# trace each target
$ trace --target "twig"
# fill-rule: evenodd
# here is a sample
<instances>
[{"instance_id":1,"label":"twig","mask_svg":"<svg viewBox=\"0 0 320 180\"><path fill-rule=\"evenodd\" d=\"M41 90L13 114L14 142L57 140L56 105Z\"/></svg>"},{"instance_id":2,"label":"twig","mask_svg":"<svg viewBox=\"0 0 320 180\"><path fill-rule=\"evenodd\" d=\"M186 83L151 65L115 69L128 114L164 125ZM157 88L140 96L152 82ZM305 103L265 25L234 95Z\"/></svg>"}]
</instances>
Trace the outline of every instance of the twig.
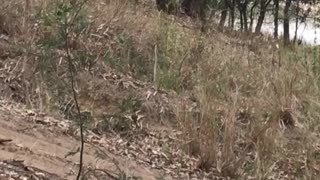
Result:
<instances>
[{"instance_id":1,"label":"twig","mask_svg":"<svg viewBox=\"0 0 320 180\"><path fill-rule=\"evenodd\" d=\"M79 120L80 134L81 143L80 150L79 170L77 175L76 180L79 180L81 176L83 164L83 160L84 144L83 125L83 121L81 117L81 113L78 101L76 89L75 91L75 82L74 75L75 71L72 60L73 60L70 50L69 39L69 25L68 20L69 19L65 18L64 27L65 49L67 54L67 58L70 76L71 85L73 96L75 103ZM81 10L78 10L75 14L74 19L78 13Z\"/></svg>"},{"instance_id":2,"label":"twig","mask_svg":"<svg viewBox=\"0 0 320 180\"><path fill-rule=\"evenodd\" d=\"M179 65L178 74L179 77L181 75L181 71L184 63L186 60L188 56L188 52L187 54L186 52L182 60Z\"/></svg>"},{"instance_id":3,"label":"twig","mask_svg":"<svg viewBox=\"0 0 320 180\"><path fill-rule=\"evenodd\" d=\"M157 45L155 45L154 54L155 58L154 69L154 75L153 79L155 88L157 89L157 82L156 77L157 79L157 68L158 58Z\"/></svg>"},{"instance_id":4,"label":"twig","mask_svg":"<svg viewBox=\"0 0 320 180\"><path fill-rule=\"evenodd\" d=\"M90 174L88 173L99 171L97 172L101 172L105 174L111 178L116 180L117 179L119 178L115 175L114 174L114 173L107 171L109 170L97 169L92 169L90 170L89 170L82 176L85 177L88 175Z\"/></svg>"},{"instance_id":5,"label":"twig","mask_svg":"<svg viewBox=\"0 0 320 180\"><path fill-rule=\"evenodd\" d=\"M13 140L11 139L0 139L0 145L2 145L8 142L11 142Z\"/></svg>"}]
</instances>

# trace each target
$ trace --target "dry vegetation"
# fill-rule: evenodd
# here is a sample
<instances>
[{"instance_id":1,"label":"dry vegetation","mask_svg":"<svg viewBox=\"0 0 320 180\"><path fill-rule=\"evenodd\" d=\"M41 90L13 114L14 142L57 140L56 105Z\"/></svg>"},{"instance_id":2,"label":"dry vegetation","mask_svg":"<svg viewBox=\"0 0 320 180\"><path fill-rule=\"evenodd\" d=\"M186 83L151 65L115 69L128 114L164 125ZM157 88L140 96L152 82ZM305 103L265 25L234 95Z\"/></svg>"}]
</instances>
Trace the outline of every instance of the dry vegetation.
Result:
<instances>
[{"instance_id":1,"label":"dry vegetation","mask_svg":"<svg viewBox=\"0 0 320 180\"><path fill-rule=\"evenodd\" d=\"M317 179L320 175L320 106L319 51L318 47L284 47L278 42L261 37L255 37L239 34L233 36L212 30L203 35L197 27L197 23L185 17L170 16L157 12L151 1L104 0L91 0L85 5L71 36L72 48L77 70L77 90L80 96L81 108L91 113L92 118L87 128L96 129L100 134L110 130L120 132L130 129L122 118L105 128L106 115L116 117L140 113L147 117L144 123L158 126L158 119L168 127L181 131L180 139L173 148L179 147L198 161L194 169L200 169L221 176L243 179ZM0 88L1 98L11 99L42 111L56 112L58 106L69 119L72 115L72 102L68 86L65 52L61 48L63 42L59 32L60 28L57 22L57 0L44 1L12 0L2 0L0 7L0 58ZM160 95L150 102L144 95L150 89L165 92L170 97L165 99ZM154 68L155 59L158 59L155 86L153 86ZM163 116L163 106L167 114Z\"/></svg>"}]
</instances>

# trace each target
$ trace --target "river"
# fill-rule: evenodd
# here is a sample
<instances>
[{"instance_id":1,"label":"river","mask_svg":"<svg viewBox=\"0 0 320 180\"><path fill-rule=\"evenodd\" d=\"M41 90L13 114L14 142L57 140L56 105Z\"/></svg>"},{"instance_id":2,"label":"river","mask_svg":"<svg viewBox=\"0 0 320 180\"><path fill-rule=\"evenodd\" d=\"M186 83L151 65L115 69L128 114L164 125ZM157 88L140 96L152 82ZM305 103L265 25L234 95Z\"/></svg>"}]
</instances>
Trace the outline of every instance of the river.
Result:
<instances>
[{"instance_id":1,"label":"river","mask_svg":"<svg viewBox=\"0 0 320 180\"><path fill-rule=\"evenodd\" d=\"M305 23L299 23L298 28L297 35L297 39L303 40L302 41L303 44L312 45L320 45L320 28L316 26L313 20L312 19L308 19ZM272 35L274 31L274 26L273 22L264 22L264 23L261 30L263 32L261 33ZM293 18L290 22L290 39L293 40L294 38L296 28L296 24L294 19ZM284 23L280 22L279 23L278 31L280 36L283 35L283 24Z\"/></svg>"}]
</instances>

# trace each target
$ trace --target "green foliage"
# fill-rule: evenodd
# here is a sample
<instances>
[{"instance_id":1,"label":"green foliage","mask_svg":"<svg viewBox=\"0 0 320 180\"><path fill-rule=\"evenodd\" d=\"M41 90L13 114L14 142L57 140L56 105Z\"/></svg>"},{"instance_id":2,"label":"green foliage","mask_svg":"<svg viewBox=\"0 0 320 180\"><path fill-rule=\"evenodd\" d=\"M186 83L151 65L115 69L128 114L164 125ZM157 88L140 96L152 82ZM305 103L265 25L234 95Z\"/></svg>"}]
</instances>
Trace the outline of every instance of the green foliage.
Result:
<instances>
[{"instance_id":1,"label":"green foliage","mask_svg":"<svg viewBox=\"0 0 320 180\"><path fill-rule=\"evenodd\" d=\"M281 49L282 55L284 57L285 57L287 62L292 63L303 62L303 64L305 67L306 68L313 73L318 76L320 72L320 47L318 46L311 47L305 46L307 47L299 47L299 51L292 51L291 49L285 48Z\"/></svg>"},{"instance_id":2,"label":"green foliage","mask_svg":"<svg viewBox=\"0 0 320 180\"><path fill-rule=\"evenodd\" d=\"M243 171L249 174L252 174L253 175L256 169L256 164L253 162L246 162L244 165L243 169L245 170Z\"/></svg>"},{"instance_id":3,"label":"green foliage","mask_svg":"<svg viewBox=\"0 0 320 180\"><path fill-rule=\"evenodd\" d=\"M116 35L113 39L117 44L117 48L115 49L110 48L106 50L106 52L104 56L105 60L105 63L112 67L113 68L125 74L130 72L134 77L143 80L150 80L152 76L152 65L144 54L137 49L137 45L134 45L137 43L131 37L121 33L121 34Z\"/></svg>"},{"instance_id":4,"label":"green foliage","mask_svg":"<svg viewBox=\"0 0 320 180\"><path fill-rule=\"evenodd\" d=\"M58 0L60 1L49 1L47 5L42 9L38 9L34 16L37 22L37 26L39 33L39 37L36 43L39 48L39 54L36 65L36 73L40 73L44 79L43 79L47 87L50 87L49 92L51 97L50 101L53 106L52 108L59 109L68 119L78 119L74 115L74 106L65 106L65 99L71 95L69 79L65 75L69 74L69 70L65 48L67 41L72 57L72 65L73 71L79 73L82 71L90 71L94 64L96 56L86 50L79 40L79 39L86 40L87 36L84 32L88 26L89 22L84 8L79 9L80 7L73 5L68 1ZM66 37L66 28L68 28L69 37Z\"/></svg>"},{"instance_id":5,"label":"green foliage","mask_svg":"<svg viewBox=\"0 0 320 180\"><path fill-rule=\"evenodd\" d=\"M158 81L160 85L160 87L167 89L172 89L178 91L179 91L180 85L179 87L180 81L179 74L176 72L172 70L164 70L166 69L162 70L160 76L158 77Z\"/></svg>"},{"instance_id":6,"label":"green foliage","mask_svg":"<svg viewBox=\"0 0 320 180\"><path fill-rule=\"evenodd\" d=\"M182 77L180 72L181 68L181 64L185 59L187 54L190 53L190 39L179 32L177 25L171 22L167 22L160 19L160 28L157 33L155 38L158 51L157 52L158 63L157 65L158 69L157 81L159 82L159 86L168 89L172 89L177 91L181 90Z\"/></svg>"},{"instance_id":7,"label":"green foliage","mask_svg":"<svg viewBox=\"0 0 320 180\"><path fill-rule=\"evenodd\" d=\"M313 68L312 69L314 73L319 74L320 72L320 47L314 47L312 53L313 53L312 66Z\"/></svg>"},{"instance_id":8,"label":"green foliage","mask_svg":"<svg viewBox=\"0 0 320 180\"><path fill-rule=\"evenodd\" d=\"M113 124L112 129L116 132L122 133L126 133L131 130L131 122L132 124L131 120L123 116L121 116L117 118L115 124Z\"/></svg>"},{"instance_id":9,"label":"green foliage","mask_svg":"<svg viewBox=\"0 0 320 180\"><path fill-rule=\"evenodd\" d=\"M120 133L123 135L124 135L130 131L131 129L132 131L132 121L126 117L125 118L124 114L114 114L112 115L104 115L104 116L100 122L98 123L94 129L95 132L102 133L102 134L110 132L115 132Z\"/></svg>"},{"instance_id":10,"label":"green foliage","mask_svg":"<svg viewBox=\"0 0 320 180\"><path fill-rule=\"evenodd\" d=\"M80 71L83 70L90 72L96 63L95 58L96 60L97 56L96 54L89 53L91 52L84 51L80 49L81 50L75 50L73 51L75 55L76 59L73 63L74 66L76 70Z\"/></svg>"},{"instance_id":11,"label":"green foliage","mask_svg":"<svg viewBox=\"0 0 320 180\"><path fill-rule=\"evenodd\" d=\"M74 121L76 121L79 126L82 123L85 128L91 128L93 124L92 121L93 123L93 118L91 112L87 111L82 111L80 114L81 117L78 117L78 115L73 118L75 118ZM81 120L82 122L79 121Z\"/></svg>"},{"instance_id":12,"label":"green foliage","mask_svg":"<svg viewBox=\"0 0 320 180\"><path fill-rule=\"evenodd\" d=\"M142 101L140 100L136 97L132 95L128 95L126 98L119 100L119 102L117 105L119 109L119 111L114 114L105 114L102 119L97 126L96 130L100 132L116 132L122 134L120 135L125 135L132 130L133 124L132 120L128 117L135 113L137 111L141 109L142 105Z\"/></svg>"},{"instance_id":13,"label":"green foliage","mask_svg":"<svg viewBox=\"0 0 320 180\"><path fill-rule=\"evenodd\" d=\"M132 95L129 95L129 96L122 100L118 105L121 114L126 113L132 113L140 109L142 105L142 104L141 100L140 100Z\"/></svg>"},{"instance_id":14,"label":"green foliage","mask_svg":"<svg viewBox=\"0 0 320 180\"><path fill-rule=\"evenodd\" d=\"M216 10L220 8L221 4L222 1L223 3L223 0L206 0L207 6L209 9L215 9Z\"/></svg>"},{"instance_id":15,"label":"green foliage","mask_svg":"<svg viewBox=\"0 0 320 180\"><path fill-rule=\"evenodd\" d=\"M62 23L66 22L67 18L67 14L72 11L72 9L71 4L64 2L60 2L57 6L55 10L55 19L61 23Z\"/></svg>"},{"instance_id":16,"label":"green foliage","mask_svg":"<svg viewBox=\"0 0 320 180\"><path fill-rule=\"evenodd\" d=\"M43 48L47 49L60 47L64 44L66 36L64 38L65 32L65 27L66 23L69 24L69 32L72 34L80 34L89 24L88 17L87 19L86 12L82 9L79 11L69 3L64 1L59 1L51 2L44 9L39 9L35 15L38 25L42 30L46 30L47 34L45 34L38 40L38 44Z\"/></svg>"}]
</instances>

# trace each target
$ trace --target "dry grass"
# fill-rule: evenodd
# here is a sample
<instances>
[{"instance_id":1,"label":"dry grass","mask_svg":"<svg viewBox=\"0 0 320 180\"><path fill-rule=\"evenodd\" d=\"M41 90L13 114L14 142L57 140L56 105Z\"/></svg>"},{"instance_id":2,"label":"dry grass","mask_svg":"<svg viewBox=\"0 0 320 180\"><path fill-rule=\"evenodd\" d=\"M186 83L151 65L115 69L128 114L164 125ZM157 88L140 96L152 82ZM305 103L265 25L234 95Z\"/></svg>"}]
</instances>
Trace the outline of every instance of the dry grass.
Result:
<instances>
[{"instance_id":1,"label":"dry grass","mask_svg":"<svg viewBox=\"0 0 320 180\"><path fill-rule=\"evenodd\" d=\"M106 64L125 73L147 81L152 80L153 75L154 51L155 45L158 49L159 65L158 83L162 87L177 90L182 95L194 95L196 108L190 110L186 104L178 108L176 118L184 134L185 150L192 155L200 158L199 167L208 170L214 168L226 176L236 176L245 179L249 177L256 179L278 178L284 172L295 178L308 179L313 179L320 174L319 139L320 122L319 75L319 50L308 47L294 47L288 48L280 46L279 50L271 41L264 41L257 37L248 39L232 37L214 31L205 35L193 28L194 24L190 23L188 28L172 16L161 14L150 8L150 4L136 4L123 0L105 1L93 0L85 7L89 21L86 33L86 37L78 40L79 46L93 53L98 66L106 62L106 56L109 61L120 63L115 65ZM0 33L8 32L13 45L19 45L22 38L36 52L36 43L38 38L46 38L55 33L55 29L41 27L34 31L34 14L37 8L44 14L49 1L33 1L30 6L24 3L28 1L11 0L2 2L0 9ZM30 80L31 84L25 85L29 91L21 93L30 101L38 100L38 106L42 103L48 103L52 97L51 86L46 83L46 74L38 75L23 75L21 79ZM63 78L63 68L59 64L58 57L55 53L56 78ZM25 53L29 60L26 64L37 73L33 65L38 63L35 56ZM26 15L25 6L30 8L31 16ZM23 38L23 32L27 32L29 38ZM92 78L98 77L98 73L91 76L83 75ZM88 92L84 92L83 98L87 97ZM23 59L20 55L16 55L18 59ZM19 65L18 70L24 67ZM81 79L86 81L91 79Z\"/></svg>"},{"instance_id":2,"label":"dry grass","mask_svg":"<svg viewBox=\"0 0 320 180\"><path fill-rule=\"evenodd\" d=\"M317 71L312 71L307 65L316 60L308 53L303 59L298 58L304 51L294 47L294 51L283 49L275 54L268 49L257 48L259 52L251 52L248 46L234 46L221 42L214 42L210 38L210 42L205 43L206 51L202 54L203 58L199 64L198 73L195 77L199 91L193 93L198 95L200 112L207 112L206 105L211 104L214 108L209 112L214 113L218 110L222 109L224 116L217 121L215 117L207 120L212 121L216 124L220 124L221 132L216 132L222 140L220 142L216 140L216 136L207 135L205 140L212 139L216 147L222 146L221 153L222 163L221 167L222 172L227 171L228 176L232 172L242 176L251 171L256 178L263 179L272 176L276 162L290 157L290 152L297 150L286 145L294 141L298 146L309 140L310 135L320 133L309 129L311 120L314 127L320 125L314 121L318 116L318 112L305 107L314 100L317 101L319 95L318 86ZM307 178L304 175L306 171L299 169L298 165L292 171L301 171L293 177ZM318 165L307 171L318 174L319 159L311 159ZM254 170L246 171L241 169L252 160ZM216 127L208 130L209 126L199 125L199 131L217 131ZM300 159L306 157L298 152L299 158L291 160L293 164L299 163ZM304 151L312 151L319 142L315 141L311 147L305 147ZM274 58L278 62L281 57L281 65L273 65ZM255 153L251 160L249 153ZM190 128L186 132L191 132ZM297 130L301 133L296 134Z\"/></svg>"}]
</instances>

